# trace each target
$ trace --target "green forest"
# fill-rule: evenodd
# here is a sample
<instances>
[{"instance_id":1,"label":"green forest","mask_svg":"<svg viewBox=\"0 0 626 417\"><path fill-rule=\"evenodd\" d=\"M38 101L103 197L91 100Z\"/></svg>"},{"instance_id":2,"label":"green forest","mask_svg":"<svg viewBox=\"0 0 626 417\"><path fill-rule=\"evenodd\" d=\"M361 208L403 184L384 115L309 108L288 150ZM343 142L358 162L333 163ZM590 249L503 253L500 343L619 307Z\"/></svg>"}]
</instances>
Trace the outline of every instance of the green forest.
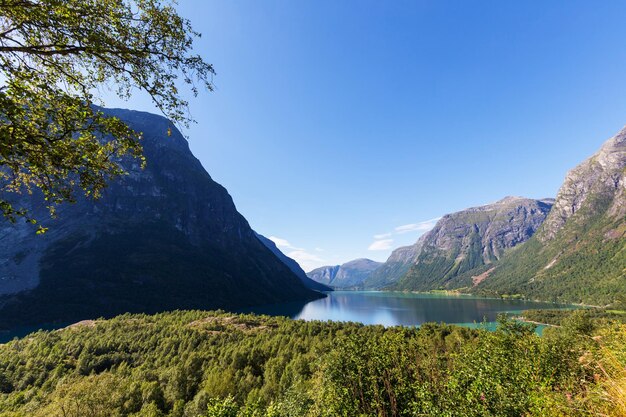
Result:
<instances>
[{"instance_id":1,"label":"green forest","mask_svg":"<svg viewBox=\"0 0 626 417\"><path fill-rule=\"evenodd\" d=\"M85 321L58 331L41 331L0 346L0 416L155 416L206 417L306 416L553 416L624 415L626 411L626 326L583 310L566 313L557 327L546 328L542 337L535 334L533 326L501 317L497 331L427 323L418 328L369 326L353 323L295 321L286 318L197 311L181 311L151 315L124 315L108 320Z\"/></svg>"}]
</instances>

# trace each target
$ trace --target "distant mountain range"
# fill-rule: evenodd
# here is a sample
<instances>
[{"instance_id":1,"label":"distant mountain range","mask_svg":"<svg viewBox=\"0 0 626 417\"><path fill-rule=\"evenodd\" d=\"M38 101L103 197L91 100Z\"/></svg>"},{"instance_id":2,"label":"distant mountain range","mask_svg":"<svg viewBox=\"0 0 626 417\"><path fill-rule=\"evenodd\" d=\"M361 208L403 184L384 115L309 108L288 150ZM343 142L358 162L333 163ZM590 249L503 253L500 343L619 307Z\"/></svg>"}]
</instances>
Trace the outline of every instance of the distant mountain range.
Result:
<instances>
[{"instance_id":1,"label":"distant mountain range","mask_svg":"<svg viewBox=\"0 0 626 417\"><path fill-rule=\"evenodd\" d=\"M324 266L313 270L307 273L307 276L314 281L339 289L351 288L360 286L364 280L366 280L371 273L381 266L381 263L368 259L357 259L340 265L330 266Z\"/></svg>"},{"instance_id":2,"label":"distant mountain range","mask_svg":"<svg viewBox=\"0 0 626 417\"><path fill-rule=\"evenodd\" d=\"M303 278L259 240L244 217L238 213L228 192L213 180L190 151L186 140L165 118L148 113L117 109L105 111L108 115L118 117L143 134L142 144L147 162L146 168L142 170L136 160L121 161L128 173L111 183L99 201L83 200L59 207L56 218L44 222L50 231L41 236L35 235L35 228L25 222L0 222L0 327L57 321L73 321L128 312L152 312L176 309L218 309L315 298L321 295L303 286ZM41 219L48 216L40 195L10 195L16 206L31 208Z\"/></svg>"},{"instance_id":3,"label":"distant mountain range","mask_svg":"<svg viewBox=\"0 0 626 417\"><path fill-rule=\"evenodd\" d=\"M279 250L269 239L255 233L242 215L238 213L228 192L213 180L190 151L186 141L167 119L147 113L116 109L105 111L144 133L142 143L148 166L144 170L132 158L120 161L129 173L112 182L98 201L84 199L59 207L56 218L44 222L50 231L38 237L32 224L0 222L0 329L19 325L73 321L128 312L153 312L176 309L232 309L259 304L313 299L330 289L378 289L415 291L454 290L492 296L520 297L565 302L608 304L626 300L626 128L605 143L597 153L569 172L555 200L508 197L494 203L446 215L413 245L396 249L384 264L362 258L340 265L322 267L305 274L298 264ZM44 219L49 215L39 194L2 195Z\"/></svg>"},{"instance_id":4,"label":"distant mountain range","mask_svg":"<svg viewBox=\"0 0 626 417\"><path fill-rule=\"evenodd\" d=\"M361 283L360 288L426 291L431 290L457 290L487 295L523 297L565 302L577 302L606 304L626 300L626 128L605 143L597 153L568 173L556 199L533 200L519 197L508 197L495 203L446 215L413 245L395 250L386 262Z\"/></svg>"}]
</instances>

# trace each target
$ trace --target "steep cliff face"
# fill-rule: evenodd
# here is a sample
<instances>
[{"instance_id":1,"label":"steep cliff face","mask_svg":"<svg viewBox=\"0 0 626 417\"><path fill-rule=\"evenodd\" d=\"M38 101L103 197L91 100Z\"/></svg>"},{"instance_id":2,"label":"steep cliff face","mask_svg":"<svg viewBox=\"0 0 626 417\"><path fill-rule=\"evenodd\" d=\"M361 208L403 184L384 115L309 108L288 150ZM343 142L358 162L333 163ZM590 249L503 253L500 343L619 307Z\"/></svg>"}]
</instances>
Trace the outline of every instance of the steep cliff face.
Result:
<instances>
[{"instance_id":1,"label":"steep cliff face","mask_svg":"<svg viewBox=\"0 0 626 417\"><path fill-rule=\"evenodd\" d=\"M299 299L316 296L303 286L299 278L260 242L246 220L237 211L227 191L213 180L190 151L186 140L165 118L147 113L116 109L105 112L129 123L133 129L143 132L142 143L147 162L145 170L134 160L122 161L129 174L112 182L98 201L82 199L59 208L57 218L46 221L49 230L44 236L36 236L32 226L23 222L13 225L3 221L0 226L0 326L58 320L67 321L89 317L108 316L124 312L150 312L179 308L229 308L247 305ZM21 206L29 207L42 217L47 216L39 195L10 196ZM171 126L172 136L166 135Z\"/></svg>"},{"instance_id":2,"label":"steep cliff face","mask_svg":"<svg viewBox=\"0 0 626 417\"><path fill-rule=\"evenodd\" d=\"M612 138L605 142L599 151L567 174L563 184L558 193L553 211L546 221L542 231L537 235L542 242L547 242L555 238L558 233L569 221L583 221L598 214L603 214L616 219L626 217L626 173L626 127Z\"/></svg>"},{"instance_id":3,"label":"steep cliff face","mask_svg":"<svg viewBox=\"0 0 626 417\"><path fill-rule=\"evenodd\" d=\"M307 273L308 277L316 281L335 288L350 288L359 286L366 278L382 264L382 263L367 259L358 259L339 265L321 267Z\"/></svg>"},{"instance_id":4,"label":"steep cliff face","mask_svg":"<svg viewBox=\"0 0 626 417\"><path fill-rule=\"evenodd\" d=\"M414 247L415 255L408 271L392 287L396 289L411 290L428 290L463 286L472 282L471 271L479 272L480 268L492 264L502 257L507 250L529 239L544 221L552 206L552 199L536 200L518 197L507 197L497 202L484 206L472 208L444 216L433 229L422 236Z\"/></svg>"},{"instance_id":5,"label":"steep cliff face","mask_svg":"<svg viewBox=\"0 0 626 417\"><path fill-rule=\"evenodd\" d=\"M594 303L609 303L626 296L626 128L607 141L598 152L568 173L557 197L554 207L536 236L517 250L513 251L503 259L490 276L478 285L477 289L487 293L504 294L519 294L530 297L555 300Z\"/></svg>"},{"instance_id":6,"label":"steep cliff face","mask_svg":"<svg viewBox=\"0 0 626 417\"><path fill-rule=\"evenodd\" d=\"M318 291L332 291L332 288L310 279L296 261L283 253L276 245L273 241L257 233L256 236L274 255L286 265L288 266L291 271L295 273L305 286L310 289Z\"/></svg>"}]
</instances>

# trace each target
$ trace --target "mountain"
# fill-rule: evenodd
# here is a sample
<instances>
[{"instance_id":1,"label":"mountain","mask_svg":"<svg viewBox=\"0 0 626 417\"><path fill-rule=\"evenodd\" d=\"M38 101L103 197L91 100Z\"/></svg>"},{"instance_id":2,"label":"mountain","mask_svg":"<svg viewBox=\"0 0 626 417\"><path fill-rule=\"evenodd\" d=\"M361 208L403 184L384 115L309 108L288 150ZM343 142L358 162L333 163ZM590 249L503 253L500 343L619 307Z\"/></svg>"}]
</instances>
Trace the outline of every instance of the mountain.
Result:
<instances>
[{"instance_id":1,"label":"mountain","mask_svg":"<svg viewBox=\"0 0 626 417\"><path fill-rule=\"evenodd\" d=\"M359 286L367 277L381 265L381 263L368 259L357 259L340 265L332 266L326 266L315 269L307 273L308 277L317 282L336 288L347 288Z\"/></svg>"},{"instance_id":2,"label":"mountain","mask_svg":"<svg viewBox=\"0 0 626 417\"><path fill-rule=\"evenodd\" d=\"M332 288L315 281L308 277L305 272L295 260L285 255L276 245L273 241L260 234L256 233L257 238L279 259L294 273L295 273L305 286L310 289L318 291L332 291Z\"/></svg>"},{"instance_id":3,"label":"mountain","mask_svg":"<svg viewBox=\"0 0 626 417\"><path fill-rule=\"evenodd\" d=\"M412 265L420 249L421 245L420 240L416 244L402 247L393 250L388 259L378 268L371 273L360 285L363 289L378 289L385 288L396 282L406 274Z\"/></svg>"},{"instance_id":4,"label":"mountain","mask_svg":"<svg viewBox=\"0 0 626 417\"><path fill-rule=\"evenodd\" d=\"M27 222L0 222L0 327L56 321L73 321L128 312L152 312L176 309L218 309L315 298L321 295L305 288L298 276L260 242L244 217L238 212L227 190L213 180L190 151L186 140L167 119L148 113L117 109L104 111L127 122L134 130L143 132L142 144L147 163L144 170L136 160L126 159L120 161L129 173L112 182L97 202L79 197L77 203L59 206L56 218L43 223L50 230L43 235L35 235L35 229ZM10 195L17 206L31 208L40 219L48 216L40 195L26 195Z\"/></svg>"},{"instance_id":5,"label":"mountain","mask_svg":"<svg viewBox=\"0 0 626 417\"><path fill-rule=\"evenodd\" d=\"M544 221L552 206L553 200L549 199L537 200L519 197L507 197L497 202L446 215L439 220L433 229L423 235L411 249L404 249L399 253L393 254L383 267L392 271L407 271L395 283L391 281L390 287L395 289L423 291L437 289L448 289L471 286L485 276L490 266L500 259L511 248L529 239Z\"/></svg>"},{"instance_id":6,"label":"mountain","mask_svg":"<svg viewBox=\"0 0 626 417\"><path fill-rule=\"evenodd\" d=\"M570 171L558 193L554 206L541 228L532 239L506 256L486 279L477 285L477 290L486 294L509 295L519 294L528 297L560 301L605 304L626 300L626 127L615 136L605 142L598 152Z\"/></svg>"}]
</instances>

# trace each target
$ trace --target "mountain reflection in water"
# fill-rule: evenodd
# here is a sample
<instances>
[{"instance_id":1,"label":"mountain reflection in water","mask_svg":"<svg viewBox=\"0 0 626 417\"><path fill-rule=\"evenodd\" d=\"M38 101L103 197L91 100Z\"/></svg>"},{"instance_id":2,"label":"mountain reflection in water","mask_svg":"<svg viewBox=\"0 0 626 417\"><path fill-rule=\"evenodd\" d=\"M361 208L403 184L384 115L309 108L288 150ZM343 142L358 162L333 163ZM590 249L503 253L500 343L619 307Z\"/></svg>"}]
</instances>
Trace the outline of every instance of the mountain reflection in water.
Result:
<instances>
[{"instance_id":1,"label":"mountain reflection in water","mask_svg":"<svg viewBox=\"0 0 626 417\"><path fill-rule=\"evenodd\" d=\"M509 300L450 295L391 292L335 291L328 294L326 298L300 303L296 302L255 307L242 311L279 316L287 316L295 319L312 320L352 321L367 324L378 324L388 326L400 325L409 326L419 325L426 322L463 323L494 322L499 314L506 313L514 314L527 309L543 309L566 308L567 306L551 303L516 300Z\"/></svg>"}]
</instances>

